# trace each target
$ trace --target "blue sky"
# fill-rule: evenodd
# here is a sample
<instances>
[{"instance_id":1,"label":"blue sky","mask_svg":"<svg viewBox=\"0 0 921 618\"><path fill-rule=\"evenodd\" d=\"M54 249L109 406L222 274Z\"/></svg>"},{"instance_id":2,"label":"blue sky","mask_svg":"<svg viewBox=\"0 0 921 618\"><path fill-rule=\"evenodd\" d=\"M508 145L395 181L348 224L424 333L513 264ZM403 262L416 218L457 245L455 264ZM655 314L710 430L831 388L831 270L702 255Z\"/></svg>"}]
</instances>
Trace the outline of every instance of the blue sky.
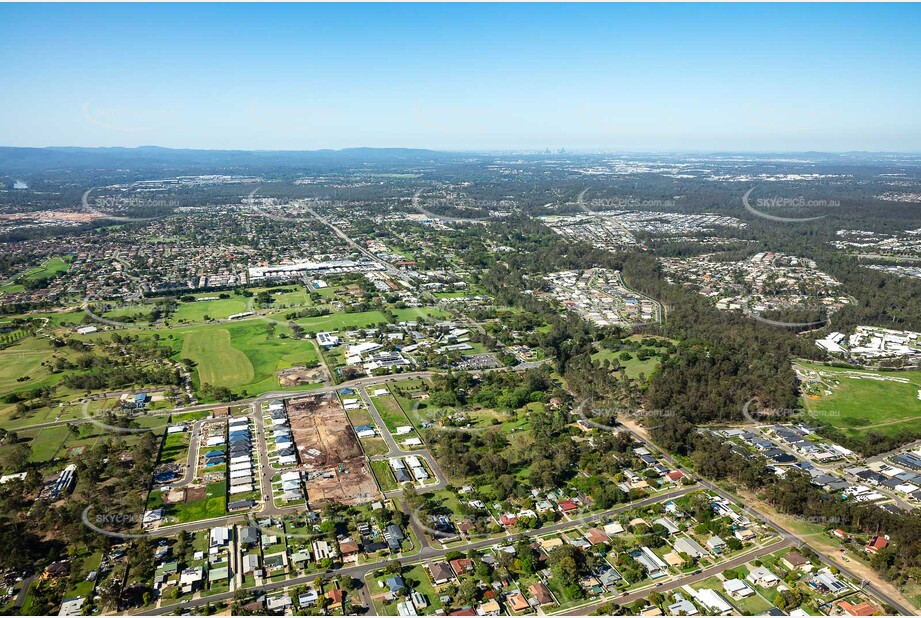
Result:
<instances>
[{"instance_id":1,"label":"blue sky","mask_svg":"<svg viewBox=\"0 0 921 618\"><path fill-rule=\"evenodd\" d=\"M572 150L748 150L921 150L921 5L792 4L700 5L413 4L277 5L99 5L0 5L0 62L3 78L0 102L0 145L159 146L188 148L299 149L400 146L458 150L526 150L563 147Z\"/></svg>"}]
</instances>

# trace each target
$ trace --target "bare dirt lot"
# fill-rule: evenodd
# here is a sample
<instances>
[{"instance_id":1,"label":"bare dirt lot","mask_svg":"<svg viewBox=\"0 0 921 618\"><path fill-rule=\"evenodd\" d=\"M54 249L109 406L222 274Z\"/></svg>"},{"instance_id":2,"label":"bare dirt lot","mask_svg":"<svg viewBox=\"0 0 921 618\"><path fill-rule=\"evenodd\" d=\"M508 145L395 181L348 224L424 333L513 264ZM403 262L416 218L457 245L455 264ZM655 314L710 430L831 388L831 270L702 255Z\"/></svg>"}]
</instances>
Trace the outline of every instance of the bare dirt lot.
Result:
<instances>
[{"instance_id":1,"label":"bare dirt lot","mask_svg":"<svg viewBox=\"0 0 921 618\"><path fill-rule=\"evenodd\" d=\"M308 369L304 367L294 367L286 369L280 370L278 376L280 386L288 388L303 384L326 383L326 375L322 368Z\"/></svg>"},{"instance_id":2,"label":"bare dirt lot","mask_svg":"<svg viewBox=\"0 0 921 618\"><path fill-rule=\"evenodd\" d=\"M206 489L203 487L189 487L187 488L175 488L163 494L162 499L165 504L175 504L185 502L190 502L206 498Z\"/></svg>"},{"instance_id":3,"label":"bare dirt lot","mask_svg":"<svg viewBox=\"0 0 921 618\"><path fill-rule=\"evenodd\" d=\"M311 507L330 501L346 504L357 504L380 498L376 484L366 462L358 440L338 399L334 394L299 397L288 402L288 415L292 434L303 469L307 472L307 483L308 501Z\"/></svg>"}]
</instances>

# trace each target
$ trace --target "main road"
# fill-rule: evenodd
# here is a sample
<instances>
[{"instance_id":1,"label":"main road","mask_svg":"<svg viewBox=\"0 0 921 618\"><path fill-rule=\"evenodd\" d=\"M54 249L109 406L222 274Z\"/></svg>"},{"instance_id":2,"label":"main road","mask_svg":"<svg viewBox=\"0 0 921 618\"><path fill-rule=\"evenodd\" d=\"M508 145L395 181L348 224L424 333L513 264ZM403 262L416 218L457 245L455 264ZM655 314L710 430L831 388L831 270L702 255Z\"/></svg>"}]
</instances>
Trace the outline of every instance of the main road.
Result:
<instances>
[{"instance_id":1,"label":"main road","mask_svg":"<svg viewBox=\"0 0 921 618\"><path fill-rule=\"evenodd\" d=\"M917 615L917 610L898 601L888 594L881 590L879 586L866 581L847 567L811 545L799 534L786 528L759 511L750 506L745 506L746 514L756 517L765 526L773 530L782 536L793 541L797 547L806 548L819 557L820 561L828 566L835 568L853 580L863 583L862 590L871 594L897 610L900 614L908 616ZM686 469L674 460L669 454L653 444L632 429L624 426L624 430L630 433L648 449L666 461L672 469L678 470L697 479L700 485L720 496L735 503L745 502L738 497Z\"/></svg>"}]
</instances>

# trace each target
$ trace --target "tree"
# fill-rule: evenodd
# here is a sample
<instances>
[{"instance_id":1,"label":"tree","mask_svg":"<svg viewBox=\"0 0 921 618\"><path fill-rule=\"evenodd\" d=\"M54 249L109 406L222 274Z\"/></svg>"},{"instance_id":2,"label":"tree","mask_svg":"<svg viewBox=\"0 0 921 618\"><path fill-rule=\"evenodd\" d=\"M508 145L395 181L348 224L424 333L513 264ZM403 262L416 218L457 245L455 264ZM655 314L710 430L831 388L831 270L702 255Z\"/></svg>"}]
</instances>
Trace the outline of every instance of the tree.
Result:
<instances>
[{"instance_id":1,"label":"tree","mask_svg":"<svg viewBox=\"0 0 921 618\"><path fill-rule=\"evenodd\" d=\"M14 473L22 471L30 462L32 454L32 449L28 443L19 443L6 450L1 459L4 469Z\"/></svg>"}]
</instances>

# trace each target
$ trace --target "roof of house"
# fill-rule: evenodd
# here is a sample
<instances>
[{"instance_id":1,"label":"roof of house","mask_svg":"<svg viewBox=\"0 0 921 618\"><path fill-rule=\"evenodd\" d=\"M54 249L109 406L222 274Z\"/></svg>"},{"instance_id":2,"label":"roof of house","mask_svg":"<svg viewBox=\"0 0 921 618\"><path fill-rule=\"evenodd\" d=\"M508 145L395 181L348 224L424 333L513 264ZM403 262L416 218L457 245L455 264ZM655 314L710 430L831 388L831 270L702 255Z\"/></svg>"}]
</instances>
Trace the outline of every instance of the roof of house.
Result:
<instances>
[{"instance_id":1,"label":"roof of house","mask_svg":"<svg viewBox=\"0 0 921 618\"><path fill-rule=\"evenodd\" d=\"M521 611L525 610L529 608L527 601L524 597L520 592L515 592L505 597L511 607L515 611Z\"/></svg>"},{"instance_id":2,"label":"roof of house","mask_svg":"<svg viewBox=\"0 0 921 618\"><path fill-rule=\"evenodd\" d=\"M795 551L790 551L783 559L788 563L794 566L799 566L803 565L808 564L809 561L803 556L799 553Z\"/></svg>"},{"instance_id":3,"label":"roof of house","mask_svg":"<svg viewBox=\"0 0 921 618\"><path fill-rule=\"evenodd\" d=\"M473 561L469 559L463 558L459 558L450 561L450 565L455 575L459 576L463 573L469 571L473 569Z\"/></svg>"},{"instance_id":4,"label":"roof of house","mask_svg":"<svg viewBox=\"0 0 921 618\"><path fill-rule=\"evenodd\" d=\"M531 585L528 590L530 594L535 597L540 605L544 605L553 603L553 598L547 586L542 582L538 582Z\"/></svg>"},{"instance_id":5,"label":"roof of house","mask_svg":"<svg viewBox=\"0 0 921 618\"><path fill-rule=\"evenodd\" d=\"M428 568L434 581L438 582L439 581L454 579L454 573L447 563L443 562L437 562L428 564Z\"/></svg>"},{"instance_id":6,"label":"roof of house","mask_svg":"<svg viewBox=\"0 0 921 618\"><path fill-rule=\"evenodd\" d=\"M852 616L870 616L878 614L882 614L882 610L866 602L863 602L853 605L845 601L841 601L838 605L845 614Z\"/></svg>"}]
</instances>

